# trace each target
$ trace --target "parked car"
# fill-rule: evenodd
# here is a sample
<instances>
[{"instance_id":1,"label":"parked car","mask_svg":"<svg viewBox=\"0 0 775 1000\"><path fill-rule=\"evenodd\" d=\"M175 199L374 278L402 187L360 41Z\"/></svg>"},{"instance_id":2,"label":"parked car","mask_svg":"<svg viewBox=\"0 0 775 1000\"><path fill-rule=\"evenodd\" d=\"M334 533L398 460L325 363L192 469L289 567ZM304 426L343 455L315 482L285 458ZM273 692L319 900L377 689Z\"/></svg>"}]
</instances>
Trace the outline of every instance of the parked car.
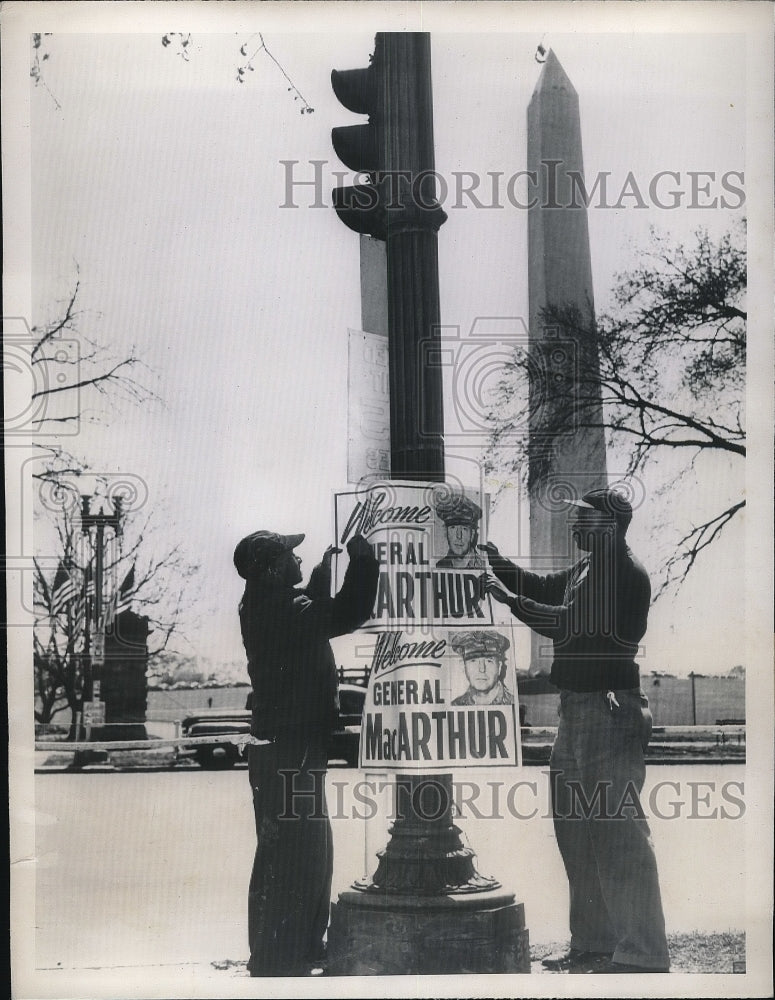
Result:
<instances>
[{"instance_id":1,"label":"parked car","mask_svg":"<svg viewBox=\"0 0 775 1000\"><path fill-rule=\"evenodd\" d=\"M365 687L349 684L339 684L339 714L337 727L333 734L329 751L329 760L344 760L349 766L356 766L358 761L361 723L366 691ZM245 709L217 709L205 710L182 719L181 737L205 736L249 735L251 722L251 694L248 694ZM240 759L238 747L229 741L182 748L177 754L178 758L192 757L204 768L231 768Z\"/></svg>"}]
</instances>

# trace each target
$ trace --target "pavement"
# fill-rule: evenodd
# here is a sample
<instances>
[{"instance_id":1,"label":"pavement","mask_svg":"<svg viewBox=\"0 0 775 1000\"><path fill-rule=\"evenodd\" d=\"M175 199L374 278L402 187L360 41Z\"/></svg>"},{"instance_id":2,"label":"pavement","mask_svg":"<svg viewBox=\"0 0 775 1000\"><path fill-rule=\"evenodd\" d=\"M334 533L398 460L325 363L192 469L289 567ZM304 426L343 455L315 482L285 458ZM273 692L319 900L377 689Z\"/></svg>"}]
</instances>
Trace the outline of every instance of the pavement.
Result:
<instances>
[{"instance_id":1,"label":"pavement","mask_svg":"<svg viewBox=\"0 0 775 1000\"><path fill-rule=\"evenodd\" d=\"M35 780L36 861L33 947L26 972L37 992L15 991L15 997L64 997L117 996L257 996L245 972L245 892L255 843L246 769L209 773L192 766L169 771L119 772L107 765L95 765L81 773L67 773L43 765ZM730 805L730 783L744 781L743 766L651 767L644 794L667 818L651 817L669 933L693 931L708 935L746 927L744 827ZM539 958L567 943L567 887L542 789L546 779L541 768L529 768L519 774L525 785L517 790L513 773L505 785L502 772L482 771L462 796L470 799L459 822L465 842L475 849L479 872L493 874L525 904L535 974L547 979ZM355 794L357 784L369 778L355 770L332 767L328 776L328 794L335 844L334 897L375 865L375 853L385 844L391 819L378 798L374 816ZM472 788L486 789L488 782L498 786L501 809L472 794ZM302 983L304 995L322 995L318 976ZM402 995L403 983L391 980L391 995ZM719 815L725 802L730 816Z\"/></svg>"}]
</instances>

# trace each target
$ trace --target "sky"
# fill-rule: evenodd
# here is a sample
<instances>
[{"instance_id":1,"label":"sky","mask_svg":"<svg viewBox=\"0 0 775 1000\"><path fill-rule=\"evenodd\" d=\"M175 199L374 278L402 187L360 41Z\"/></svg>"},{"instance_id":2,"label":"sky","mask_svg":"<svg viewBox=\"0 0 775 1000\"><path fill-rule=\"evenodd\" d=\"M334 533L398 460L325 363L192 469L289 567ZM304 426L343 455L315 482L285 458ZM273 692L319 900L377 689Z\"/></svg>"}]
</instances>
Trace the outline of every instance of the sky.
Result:
<instances>
[{"instance_id":1,"label":"sky","mask_svg":"<svg viewBox=\"0 0 775 1000\"><path fill-rule=\"evenodd\" d=\"M31 313L34 323L53 319L79 273L79 330L121 358L132 346L148 368L138 375L159 398L142 406L113 397L64 444L99 473L142 477L163 544L179 544L200 567L200 594L177 648L228 661L242 656L236 614L241 587L230 558L240 536L260 528L308 534L299 551L308 572L331 539L334 491L347 489L347 331L360 328L358 238L340 223L329 204L334 171L341 170L330 143L330 128L360 121L337 102L330 87L330 70L366 66L378 23L361 12L353 35L332 28L312 34L300 21L249 12L237 31L227 17L223 29L193 32L187 61L175 44L164 48L156 21L125 32L69 28L45 38L44 85L30 87ZM604 30L568 11L564 34L520 5L506 5L498 31L491 15L431 32L436 168L454 186L455 171L515 173L526 168L526 107L541 70L534 57L538 43L552 47L579 94L586 180L606 170L617 193L630 171L644 189L657 171L678 171L685 203L673 211L656 206L589 209L589 225L596 306L607 309L614 276L636 261L652 226L680 240L702 225L719 235L747 211L735 198L730 209L689 208L690 171L713 171L713 195L727 171L750 171L750 67L746 36L727 18L724 31L686 15L672 32L638 14L637 29ZM453 191L445 203L448 219L438 235L442 323L467 334L477 317L527 317L527 213L509 204L490 210L455 203ZM745 618L744 524L733 524L677 595L659 601L652 612L642 671L722 673L746 659L736 624ZM631 543L655 577L666 546L705 510L741 489L741 470L718 462L689 475L680 492L657 500L655 491L670 470L657 466L643 482L649 504L631 530ZM520 550L518 517L525 503L512 492L497 503L489 532L505 552ZM258 48L258 33L315 113L304 114L277 65L261 51L241 84L235 79L242 43ZM287 161L296 161L294 179L312 179L312 160L323 160L323 207L312 207L310 187L293 188L294 207L287 207ZM481 453L449 447L447 469L465 479L475 474ZM459 430L448 377L445 410L449 439Z\"/></svg>"}]
</instances>

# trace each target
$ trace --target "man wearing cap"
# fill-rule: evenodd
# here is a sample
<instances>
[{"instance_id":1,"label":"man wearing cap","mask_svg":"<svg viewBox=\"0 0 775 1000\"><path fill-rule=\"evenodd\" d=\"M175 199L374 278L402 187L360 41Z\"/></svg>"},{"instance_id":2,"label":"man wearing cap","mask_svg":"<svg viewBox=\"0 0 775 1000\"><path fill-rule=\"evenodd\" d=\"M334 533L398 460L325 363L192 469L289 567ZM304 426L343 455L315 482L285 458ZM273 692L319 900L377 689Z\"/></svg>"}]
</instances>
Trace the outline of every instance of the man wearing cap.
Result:
<instances>
[{"instance_id":1,"label":"man wearing cap","mask_svg":"<svg viewBox=\"0 0 775 1000\"><path fill-rule=\"evenodd\" d=\"M651 731L651 718L635 658L646 629L651 587L645 570L624 540L632 515L631 503L617 490L601 489L587 492L580 501L570 501L572 538L585 555L567 571L542 575L527 572L501 556L494 544L486 547L493 575L487 575L487 592L537 633L553 640L554 654L550 680L560 691L559 726L550 761L551 787L555 833L569 879L571 944L568 954L543 960L545 966L559 972L665 972L670 969L656 862L649 829L639 798L645 776L644 753Z\"/></svg>"},{"instance_id":2,"label":"man wearing cap","mask_svg":"<svg viewBox=\"0 0 775 1000\"><path fill-rule=\"evenodd\" d=\"M463 494L453 494L436 502L435 509L437 517L444 523L449 552L437 561L436 566L441 569L467 569L471 568L482 569L486 568L486 563L477 548L478 529L482 511L478 504Z\"/></svg>"},{"instance_id":3,"label":"man wearing cap","mask_svg":"<svg viewBox=\"0 0 775 1000\"><path fill-rule=\"evenodd\" d=\"M451 648L462 657L469 686L466 692L452 700L452 705L459 706L488 705L514 705L514 696L504 683L507 667L505 653L510 645L509 640L500 633L483 631L467 631L454 635L451 641Z\"/></svg>"},{"instance_id":4,"label":"man wearing cap","mask_svg":"<svg viewBox=\"0 0 775 1000\"><path fill-rule=\"evenodd\" d=\"M323 954L323 938L328 924L333 863L332 834L325 803L325 779L328 745L338 714L336 667L329 639L355 630L370 616L376 595L378 565L370 544L359 534L347 541L349 563L341 589L334 598L330 597L331 557L335 549L331 546L311 575L309 585L301 590L301 559L293 552L306 536L259 531L241 539L234 552L234 563L246 586L238 611L252 689L252 743L249 747L249 774L253 795L257 843L249 890L248 923L251 976L293 976L306 975Z\"/></svg>"}]
</instances>

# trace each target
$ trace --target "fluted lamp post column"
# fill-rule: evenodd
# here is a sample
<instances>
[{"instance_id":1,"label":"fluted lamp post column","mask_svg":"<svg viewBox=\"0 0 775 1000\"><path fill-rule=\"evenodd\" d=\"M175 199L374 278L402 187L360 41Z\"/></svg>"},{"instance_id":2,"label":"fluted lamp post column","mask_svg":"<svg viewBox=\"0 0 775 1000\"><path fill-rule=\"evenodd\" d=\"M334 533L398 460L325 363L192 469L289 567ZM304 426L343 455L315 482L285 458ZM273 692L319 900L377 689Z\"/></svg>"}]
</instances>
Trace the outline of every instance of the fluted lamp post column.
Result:
<instances>
[{"instance_id":1,"label":"fluted lamp post column","mask_svg":"<svg viewBox=\"0 0 775 1000\"><path fill-rule=\"evenodd\" d=\"M433 775L399 775L395 781L396 817L372 878L355 883L355 892L342 893L333 909L328 941L331 974L434 974L530 971L523 909L510 893L498 892L500 882L475 871L473 849L464 846L452 816L452 776L448 773ZM380 237L386 241L390 399L391 476L394 480L444 482L442 366L434 360L434 343L439 341L440 319L438 267L438 230L447 218L435 196L430 37L427 33L384 33L377 36L373 65L379 74L381 128L377 129L377 161L386 175L379 180L381 213Z\"/></svg>"}]
</instances>

